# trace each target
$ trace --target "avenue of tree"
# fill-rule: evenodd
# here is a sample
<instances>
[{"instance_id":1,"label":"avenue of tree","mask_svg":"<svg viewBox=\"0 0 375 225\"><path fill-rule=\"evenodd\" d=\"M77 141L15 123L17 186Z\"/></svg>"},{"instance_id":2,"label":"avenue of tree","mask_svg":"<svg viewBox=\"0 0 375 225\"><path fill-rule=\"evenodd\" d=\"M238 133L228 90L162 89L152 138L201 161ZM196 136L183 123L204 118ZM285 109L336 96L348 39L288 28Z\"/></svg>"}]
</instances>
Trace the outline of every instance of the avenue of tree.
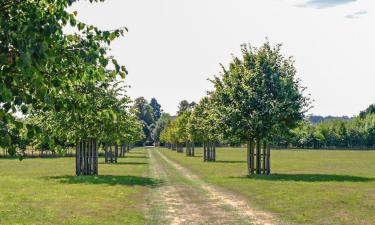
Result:
<instances>
[{"instance_id":1,"label":"avenue of tree","mask_svg":"<svg viewBox=\"0 0 375 225\"><path fill-rule=\"evenodd\" d=\"M281 45L272 46L267 42L258 48L242 45L242 58L235 57L227 68L222 65L222 72L212 80L215 88L195 106L180 108L177 116L161 134L161 138L168 146L180 153L183 145L187 147L186 153L189 157L194 155L194 142L203 143L204 151L204 161L214 161L216 156L215 146L219 141L224 139L247 144L247 161L249 174L270 174L270 145L274 137L283 135L303 121L304 115L309 106L309 99L303 96L304 88L300 86L299 80L295 77L296 71L291 58L285 58L281 53Z\"/></svg>"},{"instance_id":2,"label":"avenue of tree","mask_svg":"<svg viewBox=\"0 0 375 225\"><path fill-rule=\"evenodd\" d=\"M164 145L178 152L184 152L188 156L194 156L196 146L203 146L203 161L216 161L216 147L220 144L245 144L247 149L248 174L270 174L270 147L323 148L375 148L375 105L371 105L357 116L352 118L322 120L317 123L311 123L304 117L310 105L310 99L304 95L304 90L296 76L293 59L281 55L281 45L272 46L267 42L257 48L242 44L242 55L232 59L228 66L222 66L222 71L211 80L215 88L197 103L184 100L180 102L177 115L173 116L163 112L161 106L154 97L149 101L142 97L131 100L126 94L125 78L128 71L108 52L111 42L125 34L128 29L122 28L106 31L77 20L77 12L68 13L68 9L76 0L4 0L0 4L0 147L7 155L16 156L22 159L27 148L64 154L73 149L76 156L76 175L98 174L98 164L99 150L102 150L106 163L116 163L118 157L123 157L132 145ZM65 33L64 28L69 26L74 29L75 33ZM93 3L102 0L89 0Z\"/></svg>"}]
</instances>

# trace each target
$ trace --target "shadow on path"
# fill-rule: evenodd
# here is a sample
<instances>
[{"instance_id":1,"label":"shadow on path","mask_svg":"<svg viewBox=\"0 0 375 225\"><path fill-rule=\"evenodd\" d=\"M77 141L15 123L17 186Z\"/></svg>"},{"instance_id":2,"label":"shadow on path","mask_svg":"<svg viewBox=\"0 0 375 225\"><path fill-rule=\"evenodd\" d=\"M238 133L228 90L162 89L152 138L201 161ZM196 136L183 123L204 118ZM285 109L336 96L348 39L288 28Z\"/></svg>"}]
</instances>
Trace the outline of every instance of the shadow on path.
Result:
<instances>
[{"instance_id":1,"label":"shadow on path","mask_svg":"<svg viewBox=\"0 0 375 225\"><path fill-rule=\"evenodd\" d=\"M159 186L163 184L162 180L147 177L122 175L110 175L88 176L74 176L66 175L64 176L58 176L48 177L45 179L51 180L55 180L65 184L102 184L115 185L138 186L146 186L154 188Z\"/></svg>"},{"instance_id":2,"label":"shadow on path","mask_svg":"<svg viewBox=\"0 0 375 225\"><path fill-rule=\"evenodd\" d=\"M230 178L235 178L252 179L257 180L278 181L291 181L312 182L370 182L375 181L375 179L373 178L364 177L347 175L324 174L323 174L272 174L268 176L262 175L251 175L240 177L232 177Z\"/></svg>"}]
</instances>

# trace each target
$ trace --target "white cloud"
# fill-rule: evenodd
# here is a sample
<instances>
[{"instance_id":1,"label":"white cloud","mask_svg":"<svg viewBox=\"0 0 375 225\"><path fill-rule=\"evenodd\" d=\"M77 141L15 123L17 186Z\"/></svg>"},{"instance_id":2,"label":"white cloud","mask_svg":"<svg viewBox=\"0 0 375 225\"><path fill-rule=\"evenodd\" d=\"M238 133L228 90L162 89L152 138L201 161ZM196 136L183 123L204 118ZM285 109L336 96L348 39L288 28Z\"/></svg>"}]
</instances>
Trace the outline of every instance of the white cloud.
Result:
<instances>
[{"instance_id":1,"label":"white cloud","mask_svg":"<svg viewBox=\"0 0 375 225\"><path fill-rule=\"evenodd\" d=\"M351 19L356 19L361 17L362 16L367 14L368 13L367 10L361 10L354 13L350 14L348 14L344 17Z\"/></svg>"}]
</instances>

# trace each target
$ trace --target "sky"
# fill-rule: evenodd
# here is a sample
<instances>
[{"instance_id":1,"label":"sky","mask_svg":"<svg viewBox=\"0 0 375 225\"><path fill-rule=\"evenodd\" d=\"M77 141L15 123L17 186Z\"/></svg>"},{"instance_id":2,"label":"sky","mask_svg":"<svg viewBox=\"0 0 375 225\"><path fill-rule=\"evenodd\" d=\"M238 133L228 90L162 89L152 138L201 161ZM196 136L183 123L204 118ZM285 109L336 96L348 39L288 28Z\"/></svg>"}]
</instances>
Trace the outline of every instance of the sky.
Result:
<instances>
[{"instance_id":1,"label":"sky","mask_svg":"<svg viewBox=\"0 0 375 225\"><path fill-rule=\"evenodd\" d=\"M375 28L375 0L369 0L107 0L103 3L90 4L87 0L76 3L69 10L78 12L78 20L95 25L104 30L126 27L130 30L124 37L117 40L111 45L111 52L121 64L126 66L129 73L125 81L130 87L127 93L133 98L143 96L148 99L155 97L162 106L165 112L175 114L179 102L184 99L197 102L213 87L208 79L220 73L220 64L228 65L233 56L240 56L240 44L249 43L256 48L268 39L273 44L282 43L284 56L293 56L297 70L297 76L307 88L306 93L311 95L313 108L308 112L316 115L351 116L357 114L375 101Z\"/></svg>"}]
</instances>

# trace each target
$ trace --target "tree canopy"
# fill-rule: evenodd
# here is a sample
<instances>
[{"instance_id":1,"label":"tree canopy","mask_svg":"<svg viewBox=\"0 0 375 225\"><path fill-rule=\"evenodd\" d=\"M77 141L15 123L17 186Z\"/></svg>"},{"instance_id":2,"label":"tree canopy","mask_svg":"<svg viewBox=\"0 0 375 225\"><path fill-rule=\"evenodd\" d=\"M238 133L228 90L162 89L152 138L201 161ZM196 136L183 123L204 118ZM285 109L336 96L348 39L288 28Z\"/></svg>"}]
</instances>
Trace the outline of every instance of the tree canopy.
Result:
<instances>
[{"instance_id":1,"label":"tree canopy","mask_svg":"<svg viewBox=\"0 0 375 225\"><path fill-rule=\"evenodd\" d=\"M1 132L0 143L2 147L13 148L22 137L41 138L36 136L42 130L49 132L54 131L54 138L43 137L49 143L58 142L57 139L68 140L90 137L101 138L107 124L123 120L134 125L126 127L138 127L137 122L128 110L126 105L130 102L128 97L119 95L119 89L115 91L117 80L123 80L127 72L108 51L112 41L126 33L126 28L121 28L109 31L101 30L94 26L86 24L76 19L77 12L69 13L66 9L76 1L68 0L24 0L22 1L3 1L0 5L1 12L0 17L0 120ZM71 26L76 31L70 34L64 33L64 27Z\"/></svg>"}]
</instances>

